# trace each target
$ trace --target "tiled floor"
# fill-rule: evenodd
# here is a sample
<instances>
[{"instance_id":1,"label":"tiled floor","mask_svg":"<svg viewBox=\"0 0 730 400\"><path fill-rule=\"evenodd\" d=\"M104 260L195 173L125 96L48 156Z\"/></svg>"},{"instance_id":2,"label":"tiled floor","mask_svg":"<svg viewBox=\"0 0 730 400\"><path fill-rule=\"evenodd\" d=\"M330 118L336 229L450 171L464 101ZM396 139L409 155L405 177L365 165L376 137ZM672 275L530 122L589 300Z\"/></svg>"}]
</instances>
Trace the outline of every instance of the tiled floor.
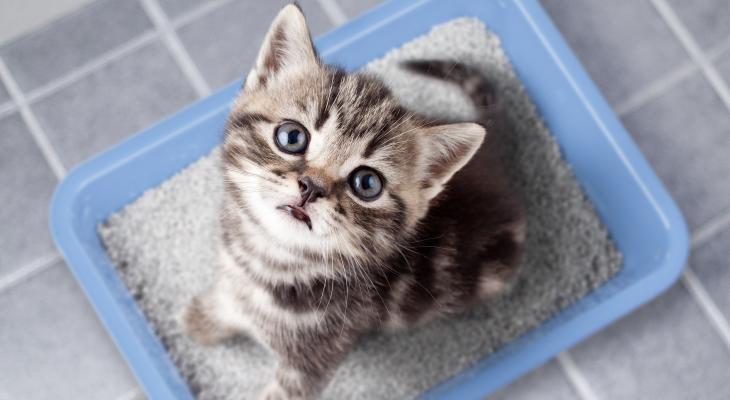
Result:
<instances>
[{"instance_id":1,"label":"tiled floor","mask_svg":"<svg viewBox=\"0 0 730 400\"><path fill-rule=\"evenodd\" d=\"M52 245L46 228L47 206L55 183L76 163L246 72L267 26L281 3L249 0L99 0L31 34L0 46L0 216L0 399L135 399L144 397ZM657 300L552 361L495 395L495 399L730 399L730 180L730 4L725 0L582 0L543 0L545 7L680 205L693 232L693 253L682 281ZM374 0L302 0L316 35L376 4Z\"/></svg>"}]
</instances>

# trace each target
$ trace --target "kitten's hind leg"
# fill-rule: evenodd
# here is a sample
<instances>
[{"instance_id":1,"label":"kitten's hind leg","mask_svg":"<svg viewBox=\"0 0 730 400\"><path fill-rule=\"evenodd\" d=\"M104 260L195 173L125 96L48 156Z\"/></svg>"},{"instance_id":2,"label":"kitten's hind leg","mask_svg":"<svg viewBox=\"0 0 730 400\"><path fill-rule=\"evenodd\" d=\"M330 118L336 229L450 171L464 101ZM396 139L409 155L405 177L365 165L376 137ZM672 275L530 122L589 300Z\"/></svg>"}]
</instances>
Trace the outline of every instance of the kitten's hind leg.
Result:
<instances>
[{"instance_id":1,"label":"kitten's hind leg","mask_svg":"<svg viewBox=\"0 0 730 400\"><path fill-rule=\"evenodd\" d=\"M515 275L522 258L525 225L522 219L508 228L493 236L488 244L484 249L482 257L483 263L480 272L476 294L478 299L483 301L491 298L503 292Z\"/></svg>"},{"instance_id":2,"label":"kitten's hind leg","mask_svg":"<svg viewBox=\"0 0 730 400\"><path fill-rule=\"evenodd\" d=\"M182 326L187 335L200 344L211 345L219 343L239 333L228 320L228 316L224 315L226 308L220 292L215 290L211 290L203 294L195 297L186 308L182 316Z\"/></svg>"}]
</instances>

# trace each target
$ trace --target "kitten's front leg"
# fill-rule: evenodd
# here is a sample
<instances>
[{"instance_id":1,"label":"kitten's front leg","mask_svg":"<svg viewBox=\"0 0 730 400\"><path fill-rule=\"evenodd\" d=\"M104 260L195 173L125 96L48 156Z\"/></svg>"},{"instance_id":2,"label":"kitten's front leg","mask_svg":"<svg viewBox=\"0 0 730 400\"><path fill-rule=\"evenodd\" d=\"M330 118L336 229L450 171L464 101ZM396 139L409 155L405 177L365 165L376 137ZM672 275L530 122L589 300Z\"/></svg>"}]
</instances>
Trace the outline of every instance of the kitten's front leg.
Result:
<instances>
[{"instance_id":1,"label":"kitten's front leg","mask_svg":"<svg viewBox=\"0 0 730 400\"><path fill-rule=\"evenodd\" d=\"M195 297L186 308L182 317L182 324L185 331L191 338L199 343L206 345L213 345L225 340L240 332L234 328L235 324L230 321L237 316L229 315L231 307L226 307L227 300L223 297L227 294L218 288L215 288Z\"/></svg>"},{"instance_id":2,"label":"kitten's front leg","mask_svg":"<svg viewBox=\"0 0 730 400\"><path fill-rule=\"evenodd\" d=\"M328 329L327 333L323 332L300 331L281 340L271 345L280 357L274 380L263 391L259 397L262 400L306 400L315 399L326 386L336 369L345 357L357 337L355 332L341 332L337 329Z\"/></svg>"}]
</instances>

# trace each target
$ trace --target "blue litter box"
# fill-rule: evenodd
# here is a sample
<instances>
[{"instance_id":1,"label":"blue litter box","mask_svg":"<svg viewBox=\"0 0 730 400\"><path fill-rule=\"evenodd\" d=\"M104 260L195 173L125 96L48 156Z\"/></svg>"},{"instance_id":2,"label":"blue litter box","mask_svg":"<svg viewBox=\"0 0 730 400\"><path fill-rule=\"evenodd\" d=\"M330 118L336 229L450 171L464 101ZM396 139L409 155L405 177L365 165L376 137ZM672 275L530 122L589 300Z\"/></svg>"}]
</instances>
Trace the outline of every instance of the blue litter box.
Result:
<instances>
[{"instance_id":1,"label":"blue litter box","mask_svg":"<svg viewBox=\"0 0 730 400\"><path fill-rule=\"evenodd\" d=\"M686 258L689 244L686 227L680 212L631 139L561 37L537 1L429 0L392 0L315 40L323 59L355 69L429 30L434 25L465 15L479 18L502 39L502 44L517 73L558 142L568 162L624 256L623 270L608 282L561 313L455 377L422 394L426 398L463 399L484 397L661 293L679 277ZM95 227L108 216L207 153L219 143L229 106L240 85L239 80L73 169L56 190L51 207L51 230L57 245L142 387L151 399L192 399L191 393L117 274L102 246Z\"/></svg>"}]
</instances>

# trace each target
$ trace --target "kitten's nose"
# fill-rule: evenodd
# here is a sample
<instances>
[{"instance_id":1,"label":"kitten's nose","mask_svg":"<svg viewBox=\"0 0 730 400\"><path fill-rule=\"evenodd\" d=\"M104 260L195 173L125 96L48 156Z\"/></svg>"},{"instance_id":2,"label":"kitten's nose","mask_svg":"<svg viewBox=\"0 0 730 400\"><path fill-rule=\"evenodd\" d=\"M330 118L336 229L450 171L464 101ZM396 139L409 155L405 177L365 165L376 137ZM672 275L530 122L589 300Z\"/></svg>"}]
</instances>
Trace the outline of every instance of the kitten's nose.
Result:
<instances>
[{"instance_id":1,"label":"kitten's nose","mask_svg":"<svg viewBox=\"0 0 730 400\"><path fill-rule=\"evenodd\" d=\"M314 202L318 198L324 196L326 192L324 188L318 184L308 176L303 176L298 179L298 182L301 194L301 200L300 207L310 202Z\"/></svg>"}]
</instances>

